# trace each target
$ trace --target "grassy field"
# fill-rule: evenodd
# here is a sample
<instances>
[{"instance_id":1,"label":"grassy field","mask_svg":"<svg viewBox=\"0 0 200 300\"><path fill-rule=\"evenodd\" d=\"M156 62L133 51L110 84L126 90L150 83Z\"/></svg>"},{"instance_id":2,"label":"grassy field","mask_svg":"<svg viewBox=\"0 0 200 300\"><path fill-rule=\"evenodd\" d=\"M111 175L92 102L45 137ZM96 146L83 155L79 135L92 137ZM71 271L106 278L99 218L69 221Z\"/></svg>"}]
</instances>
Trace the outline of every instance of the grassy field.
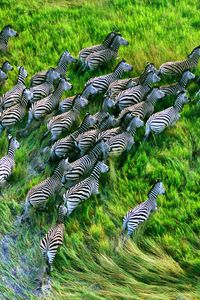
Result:
<instances>
[{"instance_id":1,"label":"grassy field","mask_svg":"<svg viewBox=\"0 0 200 300\"><path fill-rule=\"evenodd\" d=\"M148 142L140 143L145 129L139 130L136 140L137 145L128 156L122 167L117 160L109 160L110 173L103 176L101 182L101 194L90 199L75 211L66 223L64 246L60 250L55 260L52 275L52 291L43 298L56 300L73 299L97 300L106 299L110 300L135 299L161 300L178 299L193 300L200 299L200 286L199 282L200 270L200 219L199 185L200 167L200 130L199 107L193 95L198 88L198 84L192 83L189 88L191 102L185 107L180 120L175 127L169 129L155 139L151 137ZM154 62L157 67L165 61L183 59L200 42L199 19L200 2L196 0L169 1L165 0L153 1L112 0L88 1L33 1L29 4L23 0L16 1L2 0L0 14L0 29L6 24L11 24L19 33L19 37L11 41L9 47L9 56L0 57L0 63L7 59L15 66L23 65L29 72L28 80L35 73L55 65L61 53L67 49L76 57L83 47L101 42L105 35L112 30L119 30L130 43L128 47L120 48L119 55L133 65L134 69L131 76L141 73L147 61ZM20 140L21 147L16 154L16 167L7 187L1 191L0 200L0 299L38 299L35 280L41 271L42 260L39 247L39 241L56 220L56 199L51 200L45 212L36 212L31 215L32 219L31 224L18 225L16 219L21 212L26 195L29 189L51 173L52 169L48 164L43 173L33 169L33 161L43 162L40 140L45 130L45 124L36 131L31 132L27 137ZM153 181L159 177L166 187L166 195L158 197L158 211L143 225L139 228L125 249L121 249L118 239L121 231L122 219L126 212L137 204L145 200ZM81 91L85 83L93 74L87 72L79 77L72 65L67 73L74 87L66 96L75 94ZM0 138L0 158L7 151L7 140L5 131ZM2 91L12 87L17 75L16 67ZM100 108L101 102L94 99L87 110L94 112ZM174 99L168 99L158 109L167 107L173 103ZM107 69L95 73L95 75L109 72L114 68L110 65ZM19 127L25 126L25 120ZM196 74L200 74L198 67Z\"/></svg>"}]
</instances>

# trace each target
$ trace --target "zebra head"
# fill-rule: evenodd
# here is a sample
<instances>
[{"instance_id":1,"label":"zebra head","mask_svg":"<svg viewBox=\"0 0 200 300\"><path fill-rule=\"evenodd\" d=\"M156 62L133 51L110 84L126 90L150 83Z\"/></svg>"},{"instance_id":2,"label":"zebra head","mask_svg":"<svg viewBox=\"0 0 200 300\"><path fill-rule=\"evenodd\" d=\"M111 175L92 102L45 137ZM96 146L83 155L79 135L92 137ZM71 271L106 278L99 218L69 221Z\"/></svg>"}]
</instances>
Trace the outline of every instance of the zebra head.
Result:
<instances>
[{"instance_id":1,"label":"zebra head","mask_svg":"<svg viewBox=\"0 0 200 300\"><path fill-rule=\"evenodd\" d=\"M77 59L71 56L70 52L67 50L62 54L61 60L62 58L63 60L63 64L64 62L67 63L73 63L77 61Z\"/></svg>"},{"instance_id":2,"label":"zebra head","mask_svg":"<svg viewBox=\"0 0 200 300\"><path fill-rule=\"evenodd\" d=\"M20 144L17 140L16 138L9 134L8 136L9 144L10 147L11 143L14 148L15 149L16 149L20 148Z\"/></svg>"},{"instance_id":3,"label":"zebra head","mask_svg":"<svg viewBox=\"0 0 200 300\"><path fill-rule=\"evenodd\" d=\"M200 45L196 47L192 50L192 51L188 56L188 58L192 58L197 55L200 56Z\"/></svg>"},{"instance_id":4,"label":"zebra head","mask_svg":"<svg viewBox=\"0 0 200 300\"><path fill-rule=\"evenodd\" d=\"M129 64L125 62L127 61L123 60L116 66L115 70L121 69L123 72L129 72L133 70L133 67Z\"/></svg>"},{"instance_id":5,"label":"zebra head","mask_svg":"<svg viewBox=\"0 0 200 300\"><path fill-rule=\"evenodd\" d=\"M33 98L33 92L32 91L28 89L24 89L22 95L22 97L24 97L26 101L27 102L25 103L32 102Z\"/></svg>"},{"instance_id":6,"label":"zebra head","mask_svg":"<svg viewBox=\"0 0 200 300\"><path fill-rule=\"evenodd\" d=\"M150 101L154 102L154 100L159 100L165 97L165 93L158 88L160 87L154 87L148 95L146 99L146 101Z\"/></svg>"},{"instance_id":7,"label":"zebra head","mask_svg":"<svg viewBox=\"0 0 200 300\"><path fill-rule=\"evenodd\" d=\"M87 99L79 94L75 97L75 98L73 102L74 102L73 109L77 109L84 108L87 104L88 106L88 99Z\"/></svg>"},{"instance_id":8,"label":"zebra head","mask_svg":"<svg viewBox=\"0 0 200 300\"><path fill-rule=\"evenodd\" d=\"M14 30L11 26L12 25L7 25L3 28L2 32L6 35L4 36L11 37L17 37L18 35L17 31Z\"/></svg>"},{"instance_id":9,"label":"zebra head","mask_svg":"<svg viewBox=\"0 0 200 300\"><path fill-rule=\"evenodd\" d=\"M72 168L71 164L70 163L68 158L64 159L61 161L61 163L63 171L63 173L71 170Z\"/></svg>"},{"instance_id":10,"label":"zebra head","mask_svg":"<svg viewBox=\"0 0 200 300\"><path fill-rule=\"evenodd\" d=\"M13 70L13 66L7 61L5 61L2 66L2 70L7 73L8 71L12 71Z\"/></svg>"},{"instance_id":11,"label":"zebra head","mask_svg":"<svg viewBox=\"0 0 200 300\"><path fill-rule=\"evenodd\" d=\"M83 120L81 125L83 126L92 127L98 123L98 120L88 112L87 112Z\"/></svg>"},{"instance_id":12,"label":"zebra head","mask_svg":"<svg viewBox=\"0 0 200 300\"><path fill-rule=\"evenodd\" d=\"M131 128L139 128L143 126L144 126L144 122L137 116L135 117L130 121L129 125L126 130L128 132L129 132L133 129Z\"/></svg>"},{"instance_id":13,"label":"zebra head","mask_svg":"<svg viewBox=\"0 0 200 300\"><path fill-rule=\"evenodd\" d=\"M133 87L137 85L137 82L132 79L131 78L128 82L126 87L129 88Z\"/></svg>"},{"instance_id":14,"label":"zebra head","mask_svg":"<svg viewBox=\"0 0 200 300\"><path fill-rule=\"evenodd\" d=\"M52 82L53 82L58 79L60 78L60 73L55 70L55 68L51 68L47 71L46 76L47 81Z\"/></svg>"},{"instance_id":15,"label":"zebra head","mask_svg":"<svg viewBox=\"0 0 200 300\"><path fill-rule=\"evenodd\" d=\"M1 69L0 70L0 80L2 80L3 81L8 79L8 77L6 73Z\"/></svg>"},{"instance_id":16,"label":"zebra head","mask_svg":"<svg viewBox=\"0 0 200 300\"><path fill-rule=\"evenodd\" d=\"M65 91L70 90L73 88L73 85L63 78L61 79L59 84L61 89Z\"/></svg>"},{"instance_id":17,"label":"zebra head","mask_svg":"<svg viewBox=\"0 0 200 300\"><path fill-rule=\"evenodd\" d=\"M108 164L107 166L103 161L100 161L96 163L98 164L96 165L97 167L100 171L100 173L107 173L109 170Z\"/></svg>"},{"instance_id":18,"label":"zebra head","mask_svg":"<svg viewBox=\"0 0 200 300\"><path fill-rule=\"evenodd\" d=\"M106 97L103 102L102 107L102 111L103 111L107 112L109 109L113 109L114 108L116 103L115 102L114 100L108 97Z\"/></svg>"},{"instance_id":19,"label":"zebra head","mask_svg":"<svg viewBox=\"0 0 200 300\"><path fill-rule=\"evenodd\" d=\"M188 103L189 101L189 99L186 94L186 90L179 92L179 94L178 94L174 104L174 106L176 106Z\"/></svg>"},{"instance_id":20,"label":"zebra head","mask_svg":"<svg viewBox=\"0 0 200 300\"><path fill-rule=\"evenodd\" d=\"M191 72L188 70L184 71L184 72L181 78L181 81L187 81L191 80L195 78L195 75Z\"/></svg>"},{"instance_id":21,"label":"zebra head","mask_svg":"<svg viewBox=\"0 0 200 300\"><path fill-rule=\"evenodd\" d=\"M161 79L157 74L152 71L150 71L147 76L146 81L151 84L152 83L156 83L160 81Z\"/></svg>"},{"instance_id":22,"label":"zebra head","mask_svg":"<svg viewBox=\"0 0 200 300\"><path fill-rule=\"evenodd\" d=\"M19 75L23 77L24 78L25 78L29 75L28 74L27 72L23 66L18 66L17 68L19 72Z\"/></svg>"},{"instance_id":23,"label":"zebra head","mask_svg":"<svg viewBox=\"0 0 200 300\"><path fill-rule=\"evenodd\" d=\"M163 183L161 181L157 181L159 182L156 182L152 190L150 190L157 194L165 194L165 191L166 193Z\"/></svg>"},{"instance_id":24,"label":"zebra head","mask_svg":"<svg viewBox=\"0 0 200 300\"><path fill-rule=\"evenodd\" d=\"M90 97L88 96L93 95L97 94L98 90L91 84L93 83L88 83L85 87L82 93L84 95L86 95L86 97Z\"/></svg>"},{"instance_id":25,"label":"zebra head","mask_svg":"<svg viewBox=\"0 0 200 300\"><path fill-rule=\"evenodd\" d=\"M117 36L117 37L119 45L125 45L125 46L129 45L129 42L120 35Z\"/></svg>"}]
</instances>

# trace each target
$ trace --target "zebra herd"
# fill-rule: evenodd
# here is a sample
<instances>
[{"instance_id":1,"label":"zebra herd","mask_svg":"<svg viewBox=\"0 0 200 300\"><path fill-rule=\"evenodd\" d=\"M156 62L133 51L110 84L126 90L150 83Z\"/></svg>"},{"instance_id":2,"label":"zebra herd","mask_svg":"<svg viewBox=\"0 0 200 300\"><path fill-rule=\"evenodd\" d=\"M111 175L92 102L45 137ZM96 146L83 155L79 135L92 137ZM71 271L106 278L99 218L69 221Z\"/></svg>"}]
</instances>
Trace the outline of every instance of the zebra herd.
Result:
<instances>
[{"instance_id":1,"label":"zebra herd","mask_svg":"<svg viewBox=\"0 0 200 300\"><path fill-rule=\"evenodd\" d=\"M30 88L26 87L25 79L29 76L23 66L18 68L18 80L15 86L0 97L0 129L8 132L28 114L28 119L25 132L29 131L34 128L32 123L36 121L44 123L46 116L50 117L47 123L47 131L44 136L51 134L51 151L49 163L53 161L58 163L52 175L31 189L27 194L23 213L20 221L26 221L30 215L30 210L45 206L50 196L59 194L64 188L63 202L59 207L57 224L51 229L42 240L40 246L47 262L47 273L49 273L58 248L63 242L65 217L70 215L79 204L95 194L99 194L99 180L102 173L106 173L110 170L105 160L114 155L118 155L131 150L134 143L134 137L138 128L145 126L145 140L149 137L150 132L161 133L166 127L173 126L179 118L184 105L189 102L186 87L196 76L190 71L197 66L200 55L200 46L195 47L185 60L177 62L169 62L162 64L158 70L153 63L148 63L140 76L132 78L121 79L123 75L132 71L133 67L124 60L121 60L112 73L92 78L86 83L83 91L74 96L62 99L63 92L73 88L69 78L66 78L66 72L69 64L79 64L82 70L94 70L108 64L111 60L116 59L120 46L129 44L119 33L110 32L101 45L91 46L80 51L78 60L67 51L63 52L56 67L33 75L30 81ZM150 191L147 200L128 212L123 221L123 235L130 236L140 223L144 222L157 207L157 195L166 193L162 181L157 181ZM4 185L11 174L15 165L14 155L20 144L17 139L8 134L9 141L8 152L0 161L0 185ZM103 98L101 110L93 115L86 113L80 125L75 131L71 132L72 127L80 117L83 110L88 104L91 98L95 98L98 94ZM18 35L9 25L4 27L0 34L0 50L7 51L9 38ZM158 112L154 113L157 102L164 102L164 97L171 95L175 97L174 105ZM0 85L6 84L7 73L14 68L6 61L0 70ZM166 86L155 86L161 79L171 75L179 77L177 83Z\"/></svg>"}]
</instances>

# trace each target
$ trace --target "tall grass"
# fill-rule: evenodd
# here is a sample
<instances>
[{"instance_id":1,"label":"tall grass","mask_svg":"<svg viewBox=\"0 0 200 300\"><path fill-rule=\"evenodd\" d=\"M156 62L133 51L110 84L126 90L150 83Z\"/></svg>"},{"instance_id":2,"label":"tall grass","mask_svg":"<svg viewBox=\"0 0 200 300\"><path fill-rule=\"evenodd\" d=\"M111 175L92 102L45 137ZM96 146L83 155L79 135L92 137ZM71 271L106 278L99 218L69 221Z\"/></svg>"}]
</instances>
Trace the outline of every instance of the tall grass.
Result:
<instances>
[{"instance_id":1,"label":"tall grass","mask_svg":"<svg viewBox=\"0 0 200 300\"><path fill-rule=\"evenodd\" d=\"M198 86L194 83L189 88L191 103L185 108L177 125L145 143L139 143L145 131L140 129L136 139L136 146L128 156L123 166L119 160L109 160L110 173L101 178L101 195L92 198L77 209L67 221L64 245L56 257L52 274L52 292L45 298L50 299L184 299L199 299L200 247L199 235L200 231L199 177L200 173L200 128L199 109L193 96ZM200 42L199 21L199 1L134 1L128 0L92 1L33 1L29 4L23 0L17 1L1 0L0 27L10 23L19 33L19 37L10 41L9 48L10 55L1 57L0 63L7 59L15 66L24 65L29 73L29 79L35 72L55 66L60 54L67 49L76 57L81 48L101 42L108 31L117 30L130 42L129 46L120 49L119 55L133 65L133 76L139 74L147 61L154 62L157 67L165 61L182 59ZM38 297L35 290L36 284L34 280L41 271L42 260L39 248L39 240L55 221L57 212L55 202L59 201L59 197L50 201L45 212L31 212L31 225L17 225L16 218L21 212L27 191L34 185L50 174L53 169L48 164L43 172L33 169L34 161L43 162L40 140L46 130L44 123L40 128L21 140L21 148L16 154L16 167L7 187L1 191L0 206L1 217L0 230L1 235L0 250L0 299L34 299ZM145 199L152 183L157 177L163 181L167 191L166 196L160 196L158 200L158 210L137 232L123 250L118 239L121 230L122 218L128 210ZM67 71L75 88L66 95L79 93L86 82L92 75L88 72L78 77L73 66ZM0 151L1 157L7 150L7 141L5 131L0 137ZM15 68L2 92L12 87L17 76L17 69ZM98 111L101 100L93 100L89 108L90 112ZM172 104L175 99L170 99L157 106L162 109ZM110 72L113 67L96 72L95 75ZM25 120L19 127L25 126Z\"/></svg>"}]
</instances>

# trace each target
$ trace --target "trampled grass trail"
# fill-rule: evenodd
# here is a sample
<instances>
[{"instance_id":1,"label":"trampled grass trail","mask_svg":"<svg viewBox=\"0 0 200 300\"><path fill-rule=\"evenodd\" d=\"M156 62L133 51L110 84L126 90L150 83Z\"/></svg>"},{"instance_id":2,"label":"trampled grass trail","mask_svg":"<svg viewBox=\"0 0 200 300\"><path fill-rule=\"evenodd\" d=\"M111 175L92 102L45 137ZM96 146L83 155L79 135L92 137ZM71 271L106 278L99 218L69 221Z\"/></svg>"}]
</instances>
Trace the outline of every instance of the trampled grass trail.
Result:
<instances>
[{"instance_id":1,"label":"trampled grass trail","mask_svg":"<svg viewBox=\"0 0 200 300\"><path fill-rule=\"evenodd\" d=\"M75 211L67 221L64 243L55 260L51 278L52 288L50 294L45 294L45 299L82 299L90 300L103 299L153 299L167 300L175 299L200 300L200 288L199 284L200 266L199 240L200 226L199 178L200 174L200 122L199 115L200 109L194 96L199 87L194 81L188 88L191 101L184 109L176 126L167 130L155 138L151 137L148 142L140 143L145 129L140 129L136 137L136 146L126 159L125 163L120 167L120 159L109 159L110 172L101 179L101 194L88 200ZM19 37L11 41L9 49L10 54L0 58L0 64L7 59L15 66L1 94L13 86L17 75L17 65L24 65L29 73L28 80L35 73L55 65L61 53L67 49L77 58L79 50L86 46L99 43L111 30L119 30L130 43L128 47L122 47L119 52L120 58L125 58L134 68L131 77L141 73L147 61L153 62L157 66L166 61L183 59L200 42L199 21L199 1L179 1L131 1L126 0L76 1L33 1L29 4L23 0L18 1L4 0L1 3L0 18L0 29L6 24L11 24L19 33ZM26 195L29 189L51 174L52 167L48 165L36 168L47 159L42 152L45 145L39 143L46 130L44 123L37 131L33 131L26 137L20 139L21 147L16 154L16 167L7 187L0 192L0 299L38 299L36 288L38 276L42 267L42 260L38 242L55 222L57 215L57 204L63 198L57 197L49 202L45 212L31 212L31 224L17 225L17 217L21 213ZM166 195L158 197L158 211L152 215L148 221L138 229L133 238L122 248L118 239L121 231L122 219L126 212L137 204L145 200L153 181L158 178L162 180L166 188ZM106 69L93 73L77 74L74 66L69 68L68 75L75 88L64 96L74 95L82 90L85 83L90 77L108 73L115 65L111 65ZM5 131L0 137L0 158L7 152L7 139ZM101 99L93 99L85 111L95 112L101 107ZM160 110L172 105L174 99L170 98L157 106L155 110ZM25 126L27 117L12 133ZM199 68L194 73L200 75Z\"/></svg>"}]
</instances>

